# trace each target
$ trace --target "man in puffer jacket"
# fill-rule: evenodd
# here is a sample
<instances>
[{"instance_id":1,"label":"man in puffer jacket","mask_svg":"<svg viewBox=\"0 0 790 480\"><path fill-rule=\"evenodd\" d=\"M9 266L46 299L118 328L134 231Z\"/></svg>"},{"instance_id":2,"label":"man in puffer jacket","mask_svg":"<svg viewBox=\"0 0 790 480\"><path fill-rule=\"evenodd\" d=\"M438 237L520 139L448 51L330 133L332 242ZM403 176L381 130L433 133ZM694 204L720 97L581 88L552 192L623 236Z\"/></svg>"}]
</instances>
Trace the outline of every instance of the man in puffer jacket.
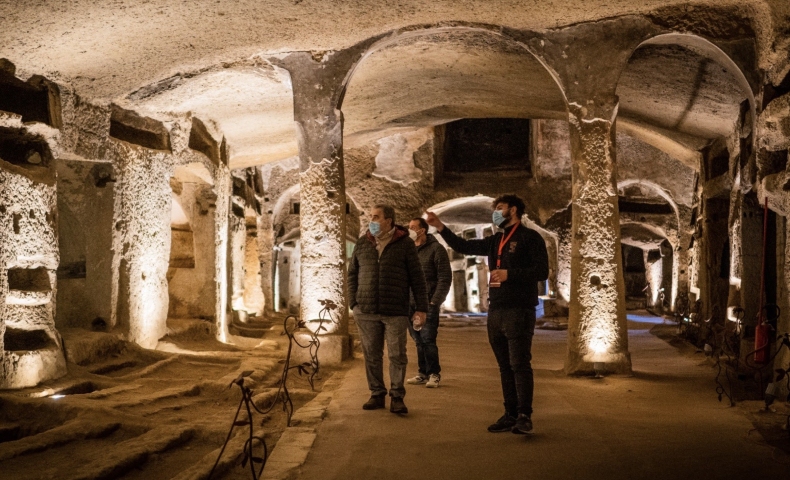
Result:
<instances>
[{"instance_id":1,"label":"man in puffer jacket","mask_svg":"<svg viewBox=\"0 0 790 480\"><path fill-rule=\"evenodd\" d=\"M407 363L406 346L410 306L410 292L415 299L416 307L412 320L415 327L420 328L425 322L428 303L426 283L414 242L409 237L408 230L395 224L395 213L392 207L385 205L378 205L372 208L368 232L358 240L348 266L349 304L353 311L359 332L365 360L366 374L371 396L363 406L365 410L383 409L388 391L383 380L383 347L386 340L390 365L390 412L406 415L408 410L403 401L405 394L404 383Z\"/></svg>"}]
</instances>

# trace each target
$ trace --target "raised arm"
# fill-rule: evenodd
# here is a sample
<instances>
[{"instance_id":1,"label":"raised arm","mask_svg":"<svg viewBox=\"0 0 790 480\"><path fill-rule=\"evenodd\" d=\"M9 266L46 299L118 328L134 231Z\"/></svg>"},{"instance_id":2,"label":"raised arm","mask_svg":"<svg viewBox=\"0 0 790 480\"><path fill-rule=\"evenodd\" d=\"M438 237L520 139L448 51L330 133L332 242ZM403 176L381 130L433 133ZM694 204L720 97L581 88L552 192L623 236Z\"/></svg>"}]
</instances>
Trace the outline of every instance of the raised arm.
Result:
<instances>
[{"instance_id":1,"label":"raised arm","mask_svg":"<svg viewBox=\"0 0 790 480\"><path fill-rule=\"evenodd\" d=\"M470 255L484 256L488 255L494 236L479 240L468 240L458 237L439 220L438 216L432 212L426 212L426 221L429 225L434 226L445 241L452 249L459 253Z\"/></svg>"}]
</instances>

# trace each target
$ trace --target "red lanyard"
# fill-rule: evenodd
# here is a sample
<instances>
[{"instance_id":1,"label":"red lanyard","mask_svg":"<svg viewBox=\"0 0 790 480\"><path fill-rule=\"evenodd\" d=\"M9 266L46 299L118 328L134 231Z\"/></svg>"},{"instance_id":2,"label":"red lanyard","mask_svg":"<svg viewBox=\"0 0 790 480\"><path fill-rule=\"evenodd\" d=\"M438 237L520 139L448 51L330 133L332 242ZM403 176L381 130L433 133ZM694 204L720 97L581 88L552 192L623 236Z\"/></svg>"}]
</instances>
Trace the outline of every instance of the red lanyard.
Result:
<instances>
[{"instance_id":1,"label":"red lanyard","mask_svg":"<svg viewBox=\"0 0 790 480\"><path fill-rule=\"evenodd\" d=\"M508 242L518 227L517 223L513 227L510 233L505 238L504 233L501 238L498 250L497 261L496 268L499 269L501 264L501 257L503 248Z\"/></svg>"}]
</instances>

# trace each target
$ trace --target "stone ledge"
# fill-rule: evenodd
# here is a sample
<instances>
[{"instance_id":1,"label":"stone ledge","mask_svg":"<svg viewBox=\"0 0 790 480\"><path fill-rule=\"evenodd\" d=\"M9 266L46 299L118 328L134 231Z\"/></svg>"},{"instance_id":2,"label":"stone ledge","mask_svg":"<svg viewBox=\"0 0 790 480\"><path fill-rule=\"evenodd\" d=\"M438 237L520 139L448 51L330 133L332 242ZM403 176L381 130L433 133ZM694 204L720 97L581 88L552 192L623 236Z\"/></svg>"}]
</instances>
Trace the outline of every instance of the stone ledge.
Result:
<instances>
[{"instance_id":1,"label":"stone ledge","mask_svg":"<svg viewBox=\"0 0 790 480\"><path fill-rule=\"evenodd\" d=\"M294 477L298 468L306 461L317 434L315 429L322 422L333 396L333 391L342 382L343 374L336 373L324 383L323 391L292 415L292 426L286 429L272 450L263 472L262 479L269 480L286 480ZM330 386L332 390L327 390Z\"/></svg>"},{"instance_id":2,"label":"stone ledge","mask_svg":"<svg viewBox=\"0 0 790 480\"><path fill-rule=\"evenodd\" d=\"M305 462L316 437L316 434L313 428L290 427L284 431L278 442L270 455L263 472L262 478L265 480L278 480L287 478L292 471L300 466Z\"/></svg>"},{"instance_id":3,"label":"stone ledge","mask_svg":"<svg viewBox=\"0 0 790 480\"><path fill-rule=\"evenodd\" d=\"M8 351L2 352L0 371L6 372L0 378L0 389L18 389L35 386L44 381L59 378L67 374L66 362L62 351L56 347L32 351Z\"/></svg>"}]
</instances>

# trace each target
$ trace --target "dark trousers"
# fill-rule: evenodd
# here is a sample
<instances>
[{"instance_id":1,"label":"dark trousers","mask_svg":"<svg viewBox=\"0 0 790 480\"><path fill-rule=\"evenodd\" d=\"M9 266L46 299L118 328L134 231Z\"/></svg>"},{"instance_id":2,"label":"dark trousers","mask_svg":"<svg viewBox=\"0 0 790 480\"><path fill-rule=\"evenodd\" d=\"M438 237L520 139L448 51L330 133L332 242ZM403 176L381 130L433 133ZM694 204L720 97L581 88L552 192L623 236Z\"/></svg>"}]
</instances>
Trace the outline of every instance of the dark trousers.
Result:
<instances>
[{"instance_id":1,"label":"dark trousers","mask_svg":"<svg viewBox=\"0 0 790 480\"><path fill-rule=\"evenodd\" d=\"M533 371L531 365L531 349L536 320L536 313L534 308L491 308L488 314L488 338L499 367L505 408L507 413L513 416L520 413L531 415L534 389Z\"/></svg>"},{"instance_id":2,"label":"dark trousers","mask_svg":"<svg viewBox=\"0 0 790 480\"><path fill-rule=\"evenodd\" d=\"M410 321L409 329L410 335L414 340L416 345L418 361L418 372L424 376L427 377L433 374L439 375L441 371L438 348L436 341L439 324L439 306L430 307L427 313L425 325L420 331L415 331Z\"/></svg>"}]
</instances>

